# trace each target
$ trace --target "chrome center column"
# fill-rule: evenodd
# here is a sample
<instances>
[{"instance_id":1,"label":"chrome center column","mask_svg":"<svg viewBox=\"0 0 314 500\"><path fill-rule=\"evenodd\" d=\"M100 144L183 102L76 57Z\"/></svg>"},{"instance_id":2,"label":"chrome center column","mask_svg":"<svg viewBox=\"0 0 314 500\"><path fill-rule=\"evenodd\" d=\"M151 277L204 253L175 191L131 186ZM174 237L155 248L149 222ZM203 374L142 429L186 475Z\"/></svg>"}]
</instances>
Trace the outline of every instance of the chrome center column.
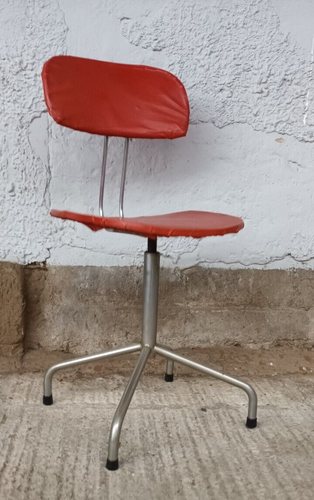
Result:
<instances>
[{"instance_id":1,"label":"chrome center column","mask_svg":"<svg viewBox=\"0 0 314 500\"><path fill-rule=\"evenodd\" d=\"M148 250L144 255L144 275L143 318L142 347L147 346L152 349L156 346L157 326L158 298L160 255L156 249L156 240L148 240Z\"/></svg>"}]
</instances>

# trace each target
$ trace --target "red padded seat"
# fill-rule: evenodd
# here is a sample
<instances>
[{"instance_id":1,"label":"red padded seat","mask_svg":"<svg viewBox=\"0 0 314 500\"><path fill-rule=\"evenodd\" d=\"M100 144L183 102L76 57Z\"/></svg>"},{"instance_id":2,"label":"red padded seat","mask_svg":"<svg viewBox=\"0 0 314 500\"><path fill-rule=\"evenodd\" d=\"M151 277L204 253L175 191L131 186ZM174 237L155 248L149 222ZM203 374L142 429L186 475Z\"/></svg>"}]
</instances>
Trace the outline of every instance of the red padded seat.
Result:
<instances>
[{"instance_id":1,"label":"red padded seat","mask_svg":"<svg viewBox=\"0 0 314 500\"><path fill-rule=\"evenodd\" d=\"M208 236L221 236L230 233L238 233L244 226L242 219L237 217L216 213L197 211L187 211L155 216L145 216L129 218L107 217L101 217L81 214L65 211L52 210L50 215L57 217L82 223L94 231L106 229L118 232L134 234L152 239L159 237L174 237L183 236L187 237L200 238Z\"/></svg>"}]
</instances>

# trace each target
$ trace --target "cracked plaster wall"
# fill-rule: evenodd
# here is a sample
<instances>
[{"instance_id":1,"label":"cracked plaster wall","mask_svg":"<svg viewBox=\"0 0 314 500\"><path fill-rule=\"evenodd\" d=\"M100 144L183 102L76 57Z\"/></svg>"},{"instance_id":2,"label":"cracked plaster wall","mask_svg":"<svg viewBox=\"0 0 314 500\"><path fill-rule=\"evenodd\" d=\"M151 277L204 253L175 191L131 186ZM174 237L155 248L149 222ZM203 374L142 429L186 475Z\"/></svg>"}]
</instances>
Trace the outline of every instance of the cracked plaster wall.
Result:
<instances>
[{"instance_id":1,"label":"cracked plaster wall","mask_svg":"<svg viewBox=\"0 0 314 500\"><path fill-rule=\"evenodd\" d=\"M49 207L97 213L102 139L59 127L47 115L42 95L40 73L43 62L54 54L68 54L114 61L157 66L174 72L185 84L191 104L191 124L187 138L171 141L131 141L126 191L125 210L127 215L150 214L189 209L216 211L242 216L246 228L237 235L199 240L177 239L160 241L159 247L164 256L163 265L185 267L197 264L222 267L314 268L313 194L314 180L314 84L312 42L314 31L314 7L311 0L303 0L297 4L291 0L198 0L157 0L112 1L58 0L18 0L0 3L1 111L0 132L0 191L1 229L0 259L26 264L42 260L54 265L99 265L103 266L141 264L146 243L142 238L105 232L93 233L85 227L50 218ZM107 215L117 214L122 147L122 140L112 139L105 201Z\"/></svg>"}]
</instances>

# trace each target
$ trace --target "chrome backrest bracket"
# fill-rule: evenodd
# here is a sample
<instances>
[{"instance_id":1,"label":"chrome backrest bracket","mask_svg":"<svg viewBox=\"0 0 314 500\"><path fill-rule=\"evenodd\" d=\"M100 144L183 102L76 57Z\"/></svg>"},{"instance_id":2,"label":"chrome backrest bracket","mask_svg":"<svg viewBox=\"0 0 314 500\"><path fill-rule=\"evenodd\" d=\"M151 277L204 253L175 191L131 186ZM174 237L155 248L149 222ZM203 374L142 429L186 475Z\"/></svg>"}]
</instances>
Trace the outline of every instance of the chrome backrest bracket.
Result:
<instances>
[{"instance_id":1,"label":"chrome backrest bracket","mask_svg":"<svg viewBox=\"0 0 314 500\"><path fill-rule=\"evenodd\" d=\"M104 196L105 184L106 170L108 150L109 141L109 137L105 135L104 141L102 161L101 178L100 184L99 205L99 213L100 217L104 217ZM129 138L125 138L125 142L123 159L123 163L121 177L120 189L119 206L119 214L120 218L124 218L124 196L126 177L126 173L128 158L129 142Z\"/></svg>"},{"instance_id":2,"label":"chrome backrest bracket","mask_svg":"<svg viewBox=\"0 0 314 500\"><path fill-rule=\"evenodd\" d=\"M120 188L119 207L119 214L120 218L124 218L124 196L126 177L126 173L128 157L129 143L129 138L125 138L124 154L123 159L123 164L121 178Z\"/></svg>"},{"instance_id":3,"label":"chrome backrest bracket","mask_svg":"<svg viewBox=\"0 0 314 500\"><path fill-rule=\"evenodd\" d=\"M103 153L102 162L101 179L100 184L99 205L99 213L100 217L104 217L104 195L105 181L106 171L107 157L108 149L109 137L105 135L104 140Z\"/></svg>"}]
</instances>

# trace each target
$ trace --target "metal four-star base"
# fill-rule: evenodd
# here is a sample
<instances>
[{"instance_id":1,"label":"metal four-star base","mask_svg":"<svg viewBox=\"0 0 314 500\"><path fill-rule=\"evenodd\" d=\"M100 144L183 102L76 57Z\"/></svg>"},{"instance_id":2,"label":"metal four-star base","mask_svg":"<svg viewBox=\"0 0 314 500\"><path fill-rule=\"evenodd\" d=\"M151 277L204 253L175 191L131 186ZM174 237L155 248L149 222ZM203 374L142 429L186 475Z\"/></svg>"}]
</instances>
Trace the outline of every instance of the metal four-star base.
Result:
<instances>
[{"instance_id":1,"label":"metal four-star base","mask_svg":"<svg viewBox=\"0 0 314 500\"><path fill-rule=\"evenodd\" d=\"M44 389L43 404L48 405L53 404L52 391L52 378L55 372L62 369L73 367L86 363L97 361L125 354L140 352L136 366L124 392L113 419L110 432L108 454L106 466L108 470L117 470L119 466L118 457L120 434L125 416L140 378L148 359L156 354L166 358L166 370L165 379L168 383L173 381L173 371L174 361L214 377L240 388L245 391L249 399L248 414L246 424L250 429L257 426L257 397L254 389L248 384L199 364L177 354L171 350L156 343L157 329L158 291L160 254L156 251L156 241L148 239L148 250L145 254L144 267L144 290L143 323L142 342L125 347L119 348L99 354L86 356L53 365L46 371L44 379Z\"/></svg>"}]
</instances>

